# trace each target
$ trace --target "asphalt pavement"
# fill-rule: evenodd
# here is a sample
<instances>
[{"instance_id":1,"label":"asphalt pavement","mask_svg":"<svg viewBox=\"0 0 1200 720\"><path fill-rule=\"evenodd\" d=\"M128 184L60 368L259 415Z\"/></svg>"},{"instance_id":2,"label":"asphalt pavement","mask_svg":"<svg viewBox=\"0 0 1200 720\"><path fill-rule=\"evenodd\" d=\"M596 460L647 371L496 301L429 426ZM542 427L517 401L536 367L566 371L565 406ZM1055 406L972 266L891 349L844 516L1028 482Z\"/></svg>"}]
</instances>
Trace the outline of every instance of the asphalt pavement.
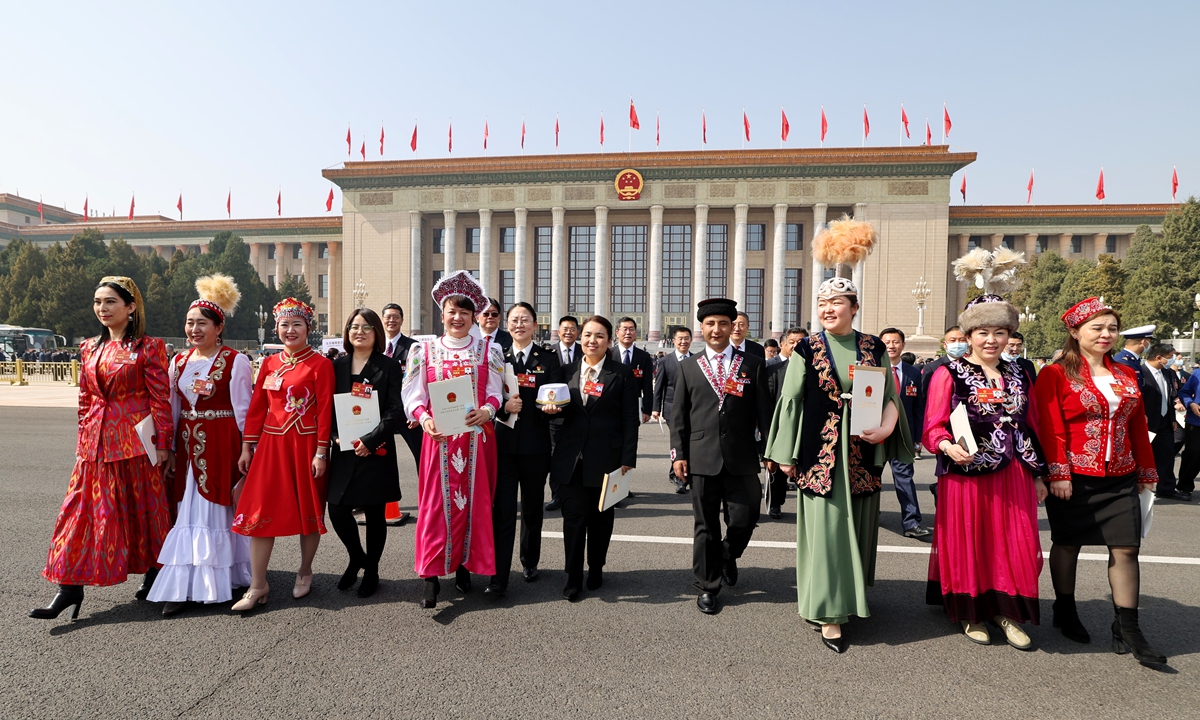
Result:
<instances>
[{"instance_id":1,"label":"asphalt pavement","mask_svg":"<svg viewBox=\"0 0 1200 720\"><path fill-rule=\"evenodd\" d=\"M1200 504L1161 503L1143 552L1141 625L1152 643L1171 658L1168 671L1154 671L1109 650L1112 612L1103 560L1081 560L1077 598L1093 644L1078 646L1051 628L1049 568L1041 576L1043 625L1028 629L1037 647L1032 653L1013 650L995 630L993 647L974 646L937 609L923 603L929 545L903 537L890 474L885 472L877 579L869 595L872 615L846 625L850 648L843 656L828 651L796 614L794 494L789 494L782 521L763 517L742 563L737 587L723 589L721 613L706 617L696 609L691 568L692 505L666 482L669 448L657 425L644 426L632 500L619 510L603 586L572 605L560 597L564 581L560 515L551 513L546 524L541 578L523 583L518 563L506 598L484 597L482 577L465 597L446 582L436 610L420 609L421 581L413 574L413 525L390 529L377 595L365 600L334 588L347 558L334 534L322 538L312 595L299 601L289 596L299 553L296 539L278 541L269 576L272 592L266 610L244 617L230 613L228 604L198 608L165 620L158 605L133 600L139 577L117 587L88 589L78 622L29 620L25 612L50 600L55 588L40 577L53 525L72 468L76 418L71 409L6 407L0 415L0 491L6 515L0 525L0 666L0 716L7 718L87 717L306 718L561 718L815 717L830 718L1200 718L1200 524ZM927 456L916 465L926 525L933 523L932 462ZM406 510L415 504L415 471L403 462L401 473ZM1042 511L1043 548L1050 546Z\"/></svg>"}]
</instances>

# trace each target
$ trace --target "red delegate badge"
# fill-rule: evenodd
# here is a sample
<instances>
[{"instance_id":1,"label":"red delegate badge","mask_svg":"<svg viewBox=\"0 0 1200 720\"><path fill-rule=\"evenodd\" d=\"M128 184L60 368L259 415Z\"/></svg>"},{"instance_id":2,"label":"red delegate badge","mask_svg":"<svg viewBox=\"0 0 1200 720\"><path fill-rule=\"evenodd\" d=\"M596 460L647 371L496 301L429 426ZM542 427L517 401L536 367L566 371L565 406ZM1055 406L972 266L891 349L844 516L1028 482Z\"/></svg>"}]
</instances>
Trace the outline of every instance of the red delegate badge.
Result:
<instances>
[{"instance_id":1,"label":"red delegate badge","mask_svg":"<svg viewBox=\"0 0 1200 720\"><path fill-rule=\"evenodd\" d=\"M584 393L592 397L601 397L604 388L603 384L592 382L594 381L587 381L584 385L583 389Z\"/></svg>"},{"instance_id":2,"label":"red delegate badge","mask_svg":"<svg viewBox=\"0 0 1200 720\"><path fill-rule=\"evenodd\" d=\"M192 384L192 392L199 396L206 397L212 395L215 389L215 384L213 381L200 378L195 378Z\"/></svg>"},{"instance_id":3,"label":"red delegate badge","mask_svg":"<svg viewBox=\"0 0 1200 720\"><path fill-rule=\"evenodd\" d=\"M137 362L138 354L120 346L114 353L113 357L113 361L118 364L125 365L135 364Z\"/></svg>"},{"instance_id":4,"label":"red delegate badge","mask_svg":"<svg viewBox=\"0 0 1200 720\"><path fill-rule=\"evenodd\" d=\"M283 380L283 376L273 374L265 377L262 388L269 391L278 391L282 388Z\"/></svg>"},{"instance_id":5,"label":"red delegate badge","mask_svg":"<svg viewBox=\"0 0 1200 720\"><path fill-rule=\"evenodd\" d=\"M366 398L368 399L372 397L373 387L368 383L352 383L351 394L354 397Z\"/></svg>"},{"instance_id":6,"label":"red delegate badge","mask_svg":"<svg viewBox=\"0 0 1200 720\"><path fill-rule=\"evenodd\" d=\"M518 384L520 388L536 388L536 374L528 373L517 374Z\"/></svg>"},{"instance_id":7,"label":"red delegate badge","mask_svg":"<svg viewBox=\"0 0 1200 720\"><path fill-rule=\"evenodd\" d=\"M997 388L979 388L977 391L977 396L980 402L987 404L1001 404L1004 400L1004 391Z\"/></svg>"},{"instance_id":8,"label":"red delegate badge","mask_svg":"<svg viewBox=\"0 0 1200 720\"><path fill-rule=\"evenodd\" d=\"M915 397L919 394L915 385L908 385L905 389L906 396Z\"/></svg>"},{"instance_id":9,"label":"red delegate badge","mask_svg":"<svg viewBox=\"0 0 1200 720\"><path fill-rule=\"evenodd\" d=\"M735 378L730 378L726 380L725 389L725 394L739 397L743 397L744 385Z\"/></svg>"},{"instance_id":10,"label":"red delegate badge","mask_svg":"<svg viewBox=\"0 0 1200 720\"><path fill-rule=\"evenodd\" d=\"M643 369L639 367L635 367L632 372L635 378L643 378L644 374Z\"/></svg>"}]
</instances>

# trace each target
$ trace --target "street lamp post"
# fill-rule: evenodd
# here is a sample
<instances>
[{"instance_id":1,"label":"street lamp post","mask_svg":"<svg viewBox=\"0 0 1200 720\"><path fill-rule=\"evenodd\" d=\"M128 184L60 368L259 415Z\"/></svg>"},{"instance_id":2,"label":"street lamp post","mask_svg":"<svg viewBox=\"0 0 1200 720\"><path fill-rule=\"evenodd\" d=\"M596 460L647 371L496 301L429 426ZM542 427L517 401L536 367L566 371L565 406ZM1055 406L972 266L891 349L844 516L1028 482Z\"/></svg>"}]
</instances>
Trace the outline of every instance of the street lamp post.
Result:
<instances>
[{"instance_id":1,"label":"street lamp post","mask_svg":"<svg viewBox=\"0 0 1200 720\"><path fill-rule=\"evenodd\" d=\"M368 295L364 281L360 278L355 285L352 293L355 303L356 310L365 307L365 302Z\"/></svg>"},{"instance_id":2,"label":"street lamp post","mask_svg":"<svg viewBox=\"0 0 1200 720\"><path fill-rule=\"evenodd\" d=\"M923 315L927 301L931 293L929 286L922 276L917 282L915 288L911 291L913 297L916 302L918 313L918 319L916 331L917 336L924 336Z\"/></svg>"},{"instance_id":3,"label":"street lamp post","mask_svg":"<svg viewBox=\"0 0 1200 720\"><path fill-rule=\"evenodd\" d=\"M1036 313L1031 312L1030 307L1026 305L1024 311L1018 314L1020 323L1033 322L1036 320ZM1023 343L1023 351L1022 349L1023 357L1028 357L1028 346Z\"/></svg>"},{"instance_id":4,"label":"street lamp post","mask_svg":"<svg viewBox=\"0 0 1200 720\"><path fill-rule=\"evenodd\" d=\"M256 314L259 322L258 333L258 339L261 351L264 344L265 336L264 324L267 317L267 313L264 310L262 305L260 304Z\"/></svg>"}]
</instances>

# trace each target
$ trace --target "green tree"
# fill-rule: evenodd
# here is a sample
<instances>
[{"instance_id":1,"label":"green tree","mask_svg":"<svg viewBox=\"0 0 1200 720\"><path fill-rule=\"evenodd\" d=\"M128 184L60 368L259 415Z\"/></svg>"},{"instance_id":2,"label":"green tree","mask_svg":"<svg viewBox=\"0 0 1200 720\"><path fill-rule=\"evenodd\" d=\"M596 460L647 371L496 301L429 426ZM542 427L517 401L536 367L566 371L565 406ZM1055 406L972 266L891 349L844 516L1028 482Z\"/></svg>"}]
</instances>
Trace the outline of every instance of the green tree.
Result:
<instances>
[{"instance_id":1,"label":"green tree","mask_svg":"<svg viewBox=\"0 0 1200 720\"><path fill-rule=\"evenodd\" d=\"M51 260L42 278L36 283L42 298L39 304L39 313L43 323L68 339L69 343L74 344L79 338L95 334L100 330L92 308L96 282L83 267L74 262ZM66 255L66 251L52 254Z\"/></svg>"},{"instance_id":2,"label":"green tree","mask_svg":"<svg viewBox=\"0 0 1200 720\"><path fill-rule=\"evenodd\" d=\"M11 259L8 273L0 277L0 317L10 324L30 326L35 325L39 319L38 304L41 298L36 287L36 282L44 273L46 266L46 255L33 244L24 240L16 240L5 250Z\"/></svg>"},{"instance_id":3,"label":"green tree","mask_svg":"<svg viewBox=\"0 0 1200 720\"><path fill-rule=\"evenodd\" d=\"M1036 320L1023 322L1021 327L1030 355L1049 356L1062 345L1066 333L1059 318L1065 308L1061 304L1061 289L1068 272L1068 266L1061 256L1051 250L1035 256L1019 273L1024 283L1013 292L1012 301L1023 313L1027 307Z\"/></svg>"},{"instance_id":4,"label":"green tree","mask_svg":"<svg viewBox=\"0 0 1200 720\"><path fill-rule=\"evenodd\" d=\"M146 307L146 332L151 335L161 337L168 336L175 337L183 334L184 330L183 325L179 324L167 283L160 274L152 274L149 279L143 292L143 296Z\"/></svg>"},{"instance_id":5,"label":"green tree","mask_svg":"<svg viewBox=\"0 0 1200 720\"><path fill-rule=\"evenodd\" d=\"M282 282L278 284L278 294L281 299L289 297L299 300L307 304L311 305L312 301L310 292L305 279L302 275L294 277L289 275L284 278Z\"/></svg>"}]
</instances>

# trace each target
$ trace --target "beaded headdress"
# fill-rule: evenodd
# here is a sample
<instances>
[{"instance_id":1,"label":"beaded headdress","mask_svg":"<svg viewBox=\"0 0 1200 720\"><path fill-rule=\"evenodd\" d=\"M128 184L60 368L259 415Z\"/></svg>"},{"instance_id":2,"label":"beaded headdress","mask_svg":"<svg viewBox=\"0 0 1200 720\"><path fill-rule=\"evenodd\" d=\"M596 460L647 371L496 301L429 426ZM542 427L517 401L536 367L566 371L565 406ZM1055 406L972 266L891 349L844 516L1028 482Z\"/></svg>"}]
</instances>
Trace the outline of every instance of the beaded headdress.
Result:
<instances>
[{"instance_id":1,"label":"beaded headdress","mask_svg":"<svg viewBox=\"0 0 1200 720\"><path fill-rule=\"evenodd\" d=\"M297 317L303 319L311 328L314 316L313 309L308 305L297 299L289 297L281 301L274 306L273 311L274 319L277 324L280 319L290 317Z\"/></svg>"},{"instance_id":2,"label":"beaded headdress","mask_svg":"<svg viewBox=\"0 0 1200 720\"><path fill-rule=\"evenodd\" d=\"M486 293L481 285L468 271L460 270L443 277L432 289L432 296L439 308L443 306L446 299L455 296L465 297L472 302L478 313L487 307L488 303Z\"/></svg>"}]
</instances>

